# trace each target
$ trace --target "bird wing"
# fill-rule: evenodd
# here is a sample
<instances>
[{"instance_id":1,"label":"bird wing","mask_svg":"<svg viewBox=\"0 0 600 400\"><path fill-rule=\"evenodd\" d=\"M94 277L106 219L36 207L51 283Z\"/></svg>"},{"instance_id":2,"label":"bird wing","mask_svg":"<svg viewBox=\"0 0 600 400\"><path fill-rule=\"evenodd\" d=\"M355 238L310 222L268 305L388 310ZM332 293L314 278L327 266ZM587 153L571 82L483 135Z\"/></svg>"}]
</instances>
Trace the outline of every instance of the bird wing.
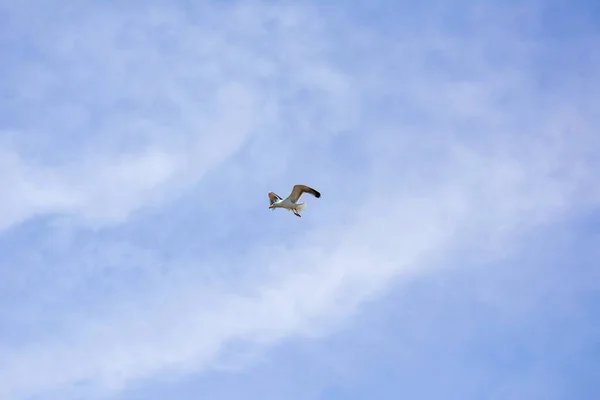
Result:
<instances>
[{"instance_id":1,"label":"bird wing","mask_svg":"<svg viewBox=\"0 0 600 400\"><path fill-rule=\"evenodd\" d=\"M305 185L301 185L299 184L294 186L292 191L289 197L290 201L295 202L293 203L297 202L303 193L308 193L316 197L316 198L320 198L321 194L319 192L312 188Z\"/></svg>"},{"instance_id":2,"label":"bird wing","mask_svg":"<svg viewBox=\"0 0 600 400\"><path fill-rule=\"evenodd\" d=\"M272 192L269 192L268 195L270 201L270 205L271 205L277 201L282 199L276 194Z\"/></svg>"}]
</instances>

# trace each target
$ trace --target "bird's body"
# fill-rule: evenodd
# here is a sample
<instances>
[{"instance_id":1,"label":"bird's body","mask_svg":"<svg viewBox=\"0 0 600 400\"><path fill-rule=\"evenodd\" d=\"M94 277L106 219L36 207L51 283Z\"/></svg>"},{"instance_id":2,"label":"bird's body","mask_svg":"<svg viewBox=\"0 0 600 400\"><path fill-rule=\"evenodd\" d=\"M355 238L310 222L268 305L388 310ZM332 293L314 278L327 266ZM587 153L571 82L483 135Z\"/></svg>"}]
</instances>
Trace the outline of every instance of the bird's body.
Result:
<instances>
[{"instance_id":1,"label":"bird's body","mask_svg":"<svg viewBox=\"0 0 600 400\"><path fill-rule=\"evenodd\" d=\"M297 203L303 193L309 193L316 197L316 198L320 198L321 194L317 191L305 185L295 185L292 190L291 194L287 198L283 199L273 192L269 192L268 194L270 201L269 209L281 208L286 209L293 212L296 216L301 217L300 212L306 209L306 203Z\"/></svg>"}]
</instances>

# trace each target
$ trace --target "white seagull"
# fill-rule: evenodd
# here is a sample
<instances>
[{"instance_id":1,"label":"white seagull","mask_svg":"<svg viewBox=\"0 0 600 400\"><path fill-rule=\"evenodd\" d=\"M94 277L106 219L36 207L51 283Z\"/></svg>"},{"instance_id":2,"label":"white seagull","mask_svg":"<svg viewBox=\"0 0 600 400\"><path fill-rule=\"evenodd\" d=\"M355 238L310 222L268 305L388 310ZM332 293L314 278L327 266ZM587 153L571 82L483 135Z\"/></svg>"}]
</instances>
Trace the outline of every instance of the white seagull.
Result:
<instances>
[{"instance_id":1,"label":"white seagull","mask_svg":"<svg viewBox=\"0 0 600 400\"><path fill-rule=\"evenodd\" d=\"M296 216L301 217L300 212L305 210L307 206L305 203L297 203L297 202L303 193L307 193L311 194L317 198L321 197L320 193L314 189L305 185L296 184L293 188L291 194L287 198L283 199L273 192L269 192L268 196L270 200L270 204L269 209L282 208L286 209L293 212Z\"/></svg>"}]
</instances>

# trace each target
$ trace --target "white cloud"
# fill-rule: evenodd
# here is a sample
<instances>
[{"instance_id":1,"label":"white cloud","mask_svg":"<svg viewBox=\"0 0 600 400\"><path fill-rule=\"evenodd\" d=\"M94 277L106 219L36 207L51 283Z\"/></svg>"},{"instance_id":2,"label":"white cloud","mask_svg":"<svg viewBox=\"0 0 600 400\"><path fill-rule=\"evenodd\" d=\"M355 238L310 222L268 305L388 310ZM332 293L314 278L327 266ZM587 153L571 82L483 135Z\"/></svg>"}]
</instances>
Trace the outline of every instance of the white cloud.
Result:
<instances>
[{"instance_id":1,"label":"white cloud","mask_svg":"<svg viewBox=\"0 0 600 400\"><path fill-rule=\"evenodd\" d=\"M315 130L326 125L314 123L316 114L335 113L338 127L346 118L346 105L353 97L340 91L347 87L343 75L331 70L320 57L320 49L307 46L312 30L309 25L303 33L295 26L308 21L292 8L275 15L270 8L207 9L208 16L199 14L205 23L215 17L225 22L216 31L212 26L184 22L187 17L175 8L149 9L140 17L137 10L125 10L121 16L107 9L95 10L94 15L78 9L82 15L69 23L52 25L35 38L46 63L26 64L15 70L9 90L15 99L10 104L24 127L19 133L3 132L5 158L15 160L1 171L9 185L12 179L36 188L35 192L24 189L15 193L14 209L3 214L1 227L8 227L40 212L77 213L96 222L122 221L144 202L178 187L185 187L201 179L205 172L217 166L247 143L250 137L259 138L271 132L278 134L289 123L301 125L293 145L304 143L320 133ZM293 111L301 90L317 103L299 115ZM253 40L265 41L266 52L248 50ZM275 24L275 39L261 24ZM20 158L23 152L32 154L31 160L42 159L38 164ZM58 164L53 169L44 164L48 160ZM282 26L292 30L292 37Z\"/></svg>"},{"instance_id":2,"label":"white cloud","mask_svg":"<svg viewBox=\"0 0 600 400\"><path fill-rule=\"evenodd\" d=\"M68 71L20 72L38 82L19 92L25 102L49 107L54 96L41 92L44 83L75 76L67 95L57 97L60 113L82 100L84 106L74 124L59 118L34 120L31 129L68 142L67 132L83 129L90 132L72 159L64 157L57 166L49 167L46 158L61 145L47 142L48 152L27 158L19 155L37 146L9 135L0 175L15 190L0 203L4 210L0 226L5 229L40 213L66 213L77 223L90 219L106 228L113 222L135 225L134 211L149 205L168 207L173 201L217 188L224 193L209 193L198 214L216 198L225 198L234 209L221 207L219 215L205 216L232 227L229 239L253 243L246 254L208 252L151 259L131 233L122 236L133 251L120 253L111 279L128 279L126 284L90 306L74 304L55 314L62 326L1 351L0 394L5 397L41 393L86 382L95 390L118 389L129 382L169 371L199 372L219 362L219 353L234 340L267 346L291 336L327 333L396 278L448 266L449 251L461 247L487 255L505 252L530 228L551 221L580 206L597 205L599 192L593 185L597 161L586 158L600 147L588 122L593 114L568 106L567 100L555 99L543 109L525 109L503 101L503 97L539 99L536 87L526 81L534 71L520 67L507 75L494 70L492 61L481 60L481 49L456 42L440 47L435 35L422 37L407 49L375 35L354 50L370 56L383 48L389 53L350 64L338 63L336 41L351 45L327 29L314 10L295 7L274 9L256 4L203 10L211 15L197 24L175 9L119 14L105 10L49 32L45 49L69 67ZM265 196L266 190L283 190L290 185L284 173L316 186L324 193L320 200L309 198L309 211L300 222L279 214L255 215L265 203L242 195ZM360 145L368 164L362 174L348 173L326 158L344 157L321 148L343 130ZM69 289L51 288L50 293L70 299L72 286L94 290L86 280L102 273L87 267L93 260L63 258L69 263L51 266L63 277L48 278L50 282L69 281ZM440 74L440 68L428 60L432 50L477 61L461 84ZM118 241L98 240L98 263L119 246ZM133 281L125 271L138 255L143 264ZM357 194L345 187L354 181L371 191ZM173 234L180 241L193 247L197 239ZM514 43L510 37L495 40L509 49ZM52 233L79 232L79 224ZM194 185L212 177L213 181L193 192ZM152 229L181 228L168 222ZM158 39L180 43L157 47ZM78 94L79 84L95 92ZM241 220L251 212L251 228ZM294 235L279 243L280 233ZM254 237L239 237L234 228ZM67 242L65 253L78 246ZM396 64L406 76L393 72ZM179 218L175 209L166 217ZM309 157L322 156L314 165ZM131 39L131 49L121 48ZM154 29L166 29L153 37Z\"/></svg>"}]
</instances>

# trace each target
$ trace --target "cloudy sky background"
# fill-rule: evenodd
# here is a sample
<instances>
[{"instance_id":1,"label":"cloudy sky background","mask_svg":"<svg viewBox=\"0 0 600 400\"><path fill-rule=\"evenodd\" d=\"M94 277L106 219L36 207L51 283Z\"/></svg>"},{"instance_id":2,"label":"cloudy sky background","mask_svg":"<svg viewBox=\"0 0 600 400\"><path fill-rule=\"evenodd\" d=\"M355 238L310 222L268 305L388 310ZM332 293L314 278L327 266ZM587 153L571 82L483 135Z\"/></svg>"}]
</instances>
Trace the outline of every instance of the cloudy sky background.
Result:
<instances>
[{"instance_id":1,"label":"cloudy sky background","mask_svg":"<svg viewBox=\"0 0 600 400\"><path fill-rule=\"evenodd\" d=\"M0 1L0 342L0 399L304 399L525 399L595 398L600 395L600 186L598 176L600 169L600 12L593 2L572 1L488 2L259 2L164 1L116 2ZM268 190L286 196L294 183L307 183L322 192L320 200L307 196L308 208L301 219L281 210L268 211Z\"/></svg>"}]
</instances>

